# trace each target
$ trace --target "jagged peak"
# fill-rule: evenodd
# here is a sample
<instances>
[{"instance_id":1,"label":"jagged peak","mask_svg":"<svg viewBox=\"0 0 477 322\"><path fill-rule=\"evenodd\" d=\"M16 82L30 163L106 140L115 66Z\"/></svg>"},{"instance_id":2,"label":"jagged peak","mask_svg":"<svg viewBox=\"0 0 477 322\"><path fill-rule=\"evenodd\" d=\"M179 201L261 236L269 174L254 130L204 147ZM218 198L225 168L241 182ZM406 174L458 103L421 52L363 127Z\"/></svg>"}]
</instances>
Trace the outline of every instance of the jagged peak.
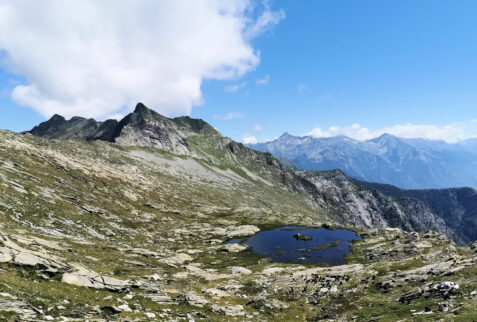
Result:
<instances>
[{"instance_id":1,"label":"jagged peak","mask_svg":"<svg viewBox=\"0 0 477 322\"><path fill-rule=\"evenodd\" d=\"M284 133L279 137L279 139L294 138L296 137L287 132Z\"/></svg>"},{"instance_id":2,"label":"jagged peak","mask_svg":"<svg viewBox=\"0 0 477 322\"><path fill-rule=\"evenodd\" d=\"M393 135L386 133L383 134L376 138L369 141L377 142L380 141L399 140L399 138Z\"/></svg>"},{"instance_id":3,"label":"jagged peak","mask_svg":"<svg viewBox=\"0 0 477 322\"><path fill-rule=\"evenodd\" d=\"M142 113L151 111L152 110L147 107L141 102L140 102L138 103L137 104L135 108L134 113Z\"/></svg>"},{"instance_id":4,"label":"jagged peak","mask_svg":"<svg viewBox=\"0 0 477 322\"><path fill-rule=\"evenodd\" d=\"M66 119L62 116L58 114L55 114L48 120L51 121L55 122L60 121L66 121Z\"/></svg>"}]
</instances>

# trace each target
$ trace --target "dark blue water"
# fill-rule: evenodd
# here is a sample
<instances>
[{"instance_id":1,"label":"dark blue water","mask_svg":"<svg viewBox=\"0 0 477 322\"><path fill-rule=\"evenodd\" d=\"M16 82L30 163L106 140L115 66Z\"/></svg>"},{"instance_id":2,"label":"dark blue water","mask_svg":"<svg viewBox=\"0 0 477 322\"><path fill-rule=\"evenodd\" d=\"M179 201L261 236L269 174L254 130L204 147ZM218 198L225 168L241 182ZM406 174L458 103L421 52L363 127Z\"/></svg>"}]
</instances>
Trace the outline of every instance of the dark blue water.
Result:
<instances>
[{"instance_id":1,"label":"dark blue water","mask_svg":"<svg viewBox=\"0 0 477 322\"><path fill-rule=\"evenodd\" d=\"M323 228L311 228L295 226L287 226L267 231L262 231L246 239L233 239L224 243L228 244L235 243L240 243L251 247L250 252L260 254L271 259L276 262L287 263L323 263L331 265L340 265L345 263L344 256L350 253L350 245L353 240L361 240L360 236L350 230L342 229L331 230ZM309 239L311 236L312 240L301 240L304 238ZM300 238L295 235L301 234Z\"/></svg>"}]
</instances>

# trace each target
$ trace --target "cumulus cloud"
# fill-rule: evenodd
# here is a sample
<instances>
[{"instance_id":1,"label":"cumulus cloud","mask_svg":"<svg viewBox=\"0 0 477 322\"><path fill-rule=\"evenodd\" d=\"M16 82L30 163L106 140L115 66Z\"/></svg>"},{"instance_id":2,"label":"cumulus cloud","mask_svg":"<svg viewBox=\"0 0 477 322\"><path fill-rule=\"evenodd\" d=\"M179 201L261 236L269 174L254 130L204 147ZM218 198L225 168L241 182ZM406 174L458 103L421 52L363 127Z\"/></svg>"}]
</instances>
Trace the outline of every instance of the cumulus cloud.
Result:
<instances>
[{"instance_id":1,"label":"cumulus cloud","mask_svg":"<svg viewBox=\"0 0 477 322\"><path fill-rule=\"evenodd\" d=\"M257 138L253 135L250 133L244 133L242 136L242 142L245 144L254 144L258 142Z\"/></svg>"},{"instance_id":2,"label":"cumulus cloud","mask_svg":"<svg viewBox=\"0 0 477 322\"><path fill-rule=\"evenodd\" d=\"M244 116L241 112L237 111L233 112L231 112L224 115L214 115L214 119L225 121L236 119L243 119L244 117Z\"/></svg>"},{"instance_id":3,"label":"cumulus cloud","mask_svg":"<svg viewBox=\"0 0 477 322\"><path fill-rule=\"evenodd\" d=\"M264 85L268 84L269 80L270 80L270 76L269 75L265 75L265 77L260 79L257 79L256 82L257 85Z\"/></svg>"},{"instance_id":4,"label":"cumulus cloud","mask_svg":"<svg viewBox=\"0 0 477 322\"><path fill-rule=\"evenodd\" d=\"M283 11L272 11L266 2L262 5L246 0L219 1L215 0L190 1L186 0L145 0L137 1L115 0L43 0L40 5L36 0L0 1L0 63L2 67L21 76L26 82L15 87L11 95L15 102L32 108L47 117L57 113L67 116L79 115L100 118L127 113L138 100L166 115L189 114L192 106L202 104L201 82L205 79L235 79L254 69L259 63L259 52L251 46L251 40L276 25L284 16Z\"/></svg>"},{"instance_id":5,"label":"cumulus cloud","mask_svg":"<svg viewBox=\"0 0 477 322\"><path fill-rule=\"evenodd\" d=\"M387 133L402 138L420 138L432 140L443 140L449 143L453 143L467 139L477 137L477 127L473 121L463 123L457 122L442 126L430 125L418 125L410 123L388 127L376 130L371 130L358 124L354 124L347 127L342 127L332 126L327 129L315 128L307 134L316 137L321 137L346 136L360 141L367 140L378 137L383 134Z\"/></svg>"},{"instance_id":6,"label":"cumulus cloud","mask_svg":"<svg viewBox=\"0 0 477 322\"><path fill-rule=\"evenodd\" d=\"M239 84L230 85L225 87L224 89L225 91L230 93L232 92L236 92L241 89L245 87L246 87L247 83L245 82L243 82Z\"/></svg>"}]
</instances>

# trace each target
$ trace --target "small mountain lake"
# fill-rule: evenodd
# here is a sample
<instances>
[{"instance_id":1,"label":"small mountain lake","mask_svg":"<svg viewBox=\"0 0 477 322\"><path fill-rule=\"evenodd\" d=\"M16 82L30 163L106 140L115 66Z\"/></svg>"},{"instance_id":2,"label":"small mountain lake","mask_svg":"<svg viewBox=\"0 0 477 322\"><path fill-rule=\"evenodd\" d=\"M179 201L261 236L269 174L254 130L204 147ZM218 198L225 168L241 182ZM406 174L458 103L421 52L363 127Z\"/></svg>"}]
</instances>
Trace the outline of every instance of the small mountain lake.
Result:
<instances>
[{"instance_id":1,"label":"small mountain lake","mask_svg":"<svg viewBox=\"0 0 477 322\"><path fill-rule=\"evenodd\" d=\"M345 264L344 256L350 253L350 246L353 240L361 240L362 238L354 232L344 229L340 229L332 230L324 228L311 228L296 226L286 226L272 230L262 231L250 237L242 239L231 239L224 244L235 244L239 243L251 247L250 252L260 254L271 259L276 262L287 263L323 263L331 265L338 265Z\"/></svg>"}]
</instances>

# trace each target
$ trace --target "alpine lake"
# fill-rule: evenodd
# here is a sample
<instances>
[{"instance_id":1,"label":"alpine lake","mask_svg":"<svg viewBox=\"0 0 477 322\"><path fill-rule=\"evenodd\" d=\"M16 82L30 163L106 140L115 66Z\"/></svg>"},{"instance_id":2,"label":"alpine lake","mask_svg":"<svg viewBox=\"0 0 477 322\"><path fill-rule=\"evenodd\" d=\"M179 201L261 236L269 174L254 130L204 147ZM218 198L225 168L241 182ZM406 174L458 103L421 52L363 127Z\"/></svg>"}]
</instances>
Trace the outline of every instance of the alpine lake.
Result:
<instances>
[{"instance_id":1,"label":"alpine lake","mask_svg":"<svg viewBox=\"0 0 477 322\"><path fill-rule=\"evenodd\" d=\"M250 237L246 238L236 238L225 242L225 244L242 244L250 247L248 251L252 253L259 254L271 259L275 262L286 263L320 263L327 264L332 266L345 264L344 256L350 253L350 246L353 240L361 240L362 238L354 232L346 229L311 228L298 226L284 226L273 230L261 231Z\"/></svg>"}]
</instances>

